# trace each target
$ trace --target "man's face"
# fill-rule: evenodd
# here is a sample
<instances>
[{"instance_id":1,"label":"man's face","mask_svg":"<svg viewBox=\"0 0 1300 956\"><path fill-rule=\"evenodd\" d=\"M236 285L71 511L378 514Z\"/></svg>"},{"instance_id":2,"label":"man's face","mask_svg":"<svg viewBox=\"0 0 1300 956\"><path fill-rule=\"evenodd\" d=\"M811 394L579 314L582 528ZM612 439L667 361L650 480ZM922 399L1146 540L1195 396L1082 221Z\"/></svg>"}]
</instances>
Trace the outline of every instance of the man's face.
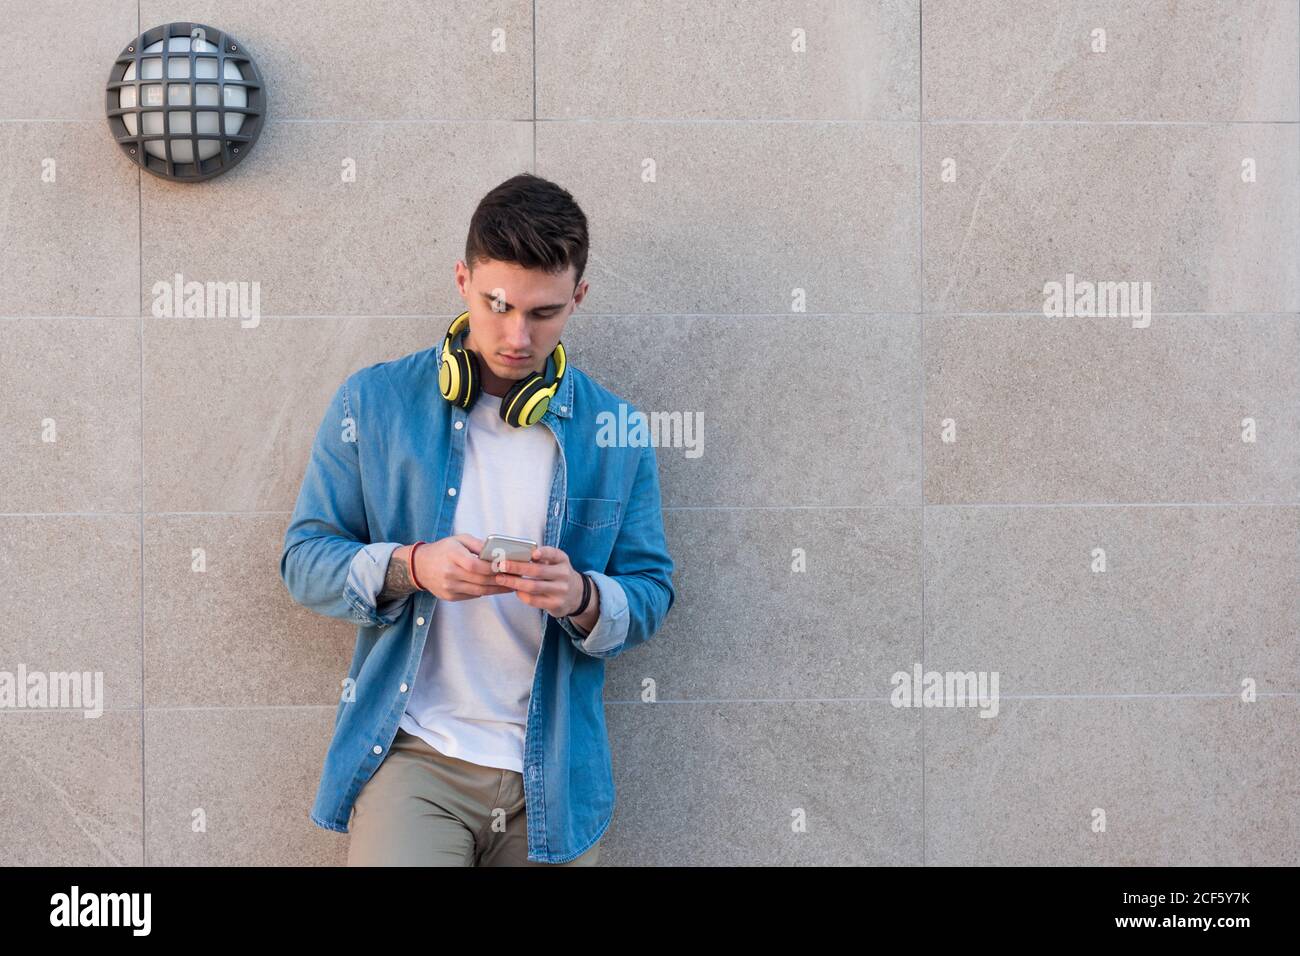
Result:
<instances>
[{"instance_id":1,"label":"man's face","mask_svg":"<svg viewBox=\"0 0 1300 956\"><path fill-rule=\"evenodd\" d=\"M471 273L462 260L456 263L456 281L469 312L470 329L464 341L465 346L474 350L485 364L484 385L490 388L501 381L515 381L534 371L544 372L547 359L559 340L570 315L587 291L586 280L574 287L575 268L571 265L562 273L553 275L540 270L526 269L517 264L491 260L478 262Z\"/></svg>"}]
</instances>

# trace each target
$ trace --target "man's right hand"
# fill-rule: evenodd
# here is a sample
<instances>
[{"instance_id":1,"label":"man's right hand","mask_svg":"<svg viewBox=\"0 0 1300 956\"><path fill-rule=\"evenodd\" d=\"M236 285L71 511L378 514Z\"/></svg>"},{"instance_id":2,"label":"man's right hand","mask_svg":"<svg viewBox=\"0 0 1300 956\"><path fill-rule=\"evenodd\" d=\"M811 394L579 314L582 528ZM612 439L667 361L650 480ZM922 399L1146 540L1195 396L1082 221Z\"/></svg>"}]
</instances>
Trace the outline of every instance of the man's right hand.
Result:
<instances>
[{"instance_id":1,"label":"man's right hand","mask_svg":"<svg viewBox=\"0 0 1300 956\"><path fill-rule=\"evenodd\" d=\"M496 584L491 562L477 557L485 542L469 534L463 533L421 545L415 555L414 577L424 589L445 600L456 601L483 596L511 592L511 588ZM409 565L409 552L411 546L407 546L405 557Z\"/></svg>"}]
</instances>

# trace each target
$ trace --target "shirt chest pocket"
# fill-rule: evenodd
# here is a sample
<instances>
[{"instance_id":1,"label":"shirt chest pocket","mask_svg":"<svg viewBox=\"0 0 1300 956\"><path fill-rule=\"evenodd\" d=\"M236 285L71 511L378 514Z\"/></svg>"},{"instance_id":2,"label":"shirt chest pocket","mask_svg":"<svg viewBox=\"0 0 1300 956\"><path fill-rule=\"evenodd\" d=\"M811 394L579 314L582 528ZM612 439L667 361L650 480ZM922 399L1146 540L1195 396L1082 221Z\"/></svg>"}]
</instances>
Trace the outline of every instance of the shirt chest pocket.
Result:
<instances>
[{"instance_id":1,"label":"shirt chest pocket","mask_svg":"<svg viewBox=\"0 0 1300 956\"><path fill-rule=\"evenodd\" d=\"M595 530L618 525L621 515L622 503L616 499L569 497L566 501L566 522L587 530Z\"/></svg>"},{"instance_id":2,"label":"shirt chest pocket","mask_svg":"<svg viewBox=\"0 0 1300 956\"><path fill-rule=\"evenodd\" d=\"M563 532L562 548L578 570L603 570L608 562L619 528L622 516L622 503L615 499L570 497L566 501L566 516Z\"/></svg>"}]
</instances>

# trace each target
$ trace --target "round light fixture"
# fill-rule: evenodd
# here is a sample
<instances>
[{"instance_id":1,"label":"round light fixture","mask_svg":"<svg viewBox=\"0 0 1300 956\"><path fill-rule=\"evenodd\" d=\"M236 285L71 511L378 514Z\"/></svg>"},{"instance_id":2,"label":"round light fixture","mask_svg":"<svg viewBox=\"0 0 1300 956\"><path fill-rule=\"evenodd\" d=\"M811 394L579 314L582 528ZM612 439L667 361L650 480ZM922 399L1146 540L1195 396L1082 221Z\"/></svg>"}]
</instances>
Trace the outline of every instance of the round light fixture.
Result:
<instances>
[{"instance_id":1,"label":"round light fixture","mask_svg":"<svg viewBox=\"0 0 1300 956\"><path fill-rule=\"evenodd\" d=\"M247 155L259 136L266 108L265 88L255 63L238 42L224 32L202 24L177 21L145 32L125 48L112 67L106 91L106 114L111 131L123 151L146 170L167 180L203 181L231 169Z\"/></svg>"}]
</instances>

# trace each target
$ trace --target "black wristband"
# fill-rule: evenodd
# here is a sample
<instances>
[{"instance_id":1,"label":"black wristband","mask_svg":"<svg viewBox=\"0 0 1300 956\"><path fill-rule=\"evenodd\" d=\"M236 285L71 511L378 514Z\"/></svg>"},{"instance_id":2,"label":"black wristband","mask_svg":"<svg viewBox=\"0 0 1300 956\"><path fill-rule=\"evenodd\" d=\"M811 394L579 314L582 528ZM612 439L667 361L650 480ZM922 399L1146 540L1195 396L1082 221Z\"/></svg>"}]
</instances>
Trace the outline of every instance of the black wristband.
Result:
<instances>
[{"instance_id":1,"label":"black wristband","mask_svg":"<svg viewBox=\"0 0 1300 956\"><path fill-rule=\"evenodd\" d=\"M583 581L583 596L582 601L578 609L567 616L571 618L581 615L587 608L590 601L592 587L590 578L584 573L579 573Z\"/></svg>"}]
</instances>

